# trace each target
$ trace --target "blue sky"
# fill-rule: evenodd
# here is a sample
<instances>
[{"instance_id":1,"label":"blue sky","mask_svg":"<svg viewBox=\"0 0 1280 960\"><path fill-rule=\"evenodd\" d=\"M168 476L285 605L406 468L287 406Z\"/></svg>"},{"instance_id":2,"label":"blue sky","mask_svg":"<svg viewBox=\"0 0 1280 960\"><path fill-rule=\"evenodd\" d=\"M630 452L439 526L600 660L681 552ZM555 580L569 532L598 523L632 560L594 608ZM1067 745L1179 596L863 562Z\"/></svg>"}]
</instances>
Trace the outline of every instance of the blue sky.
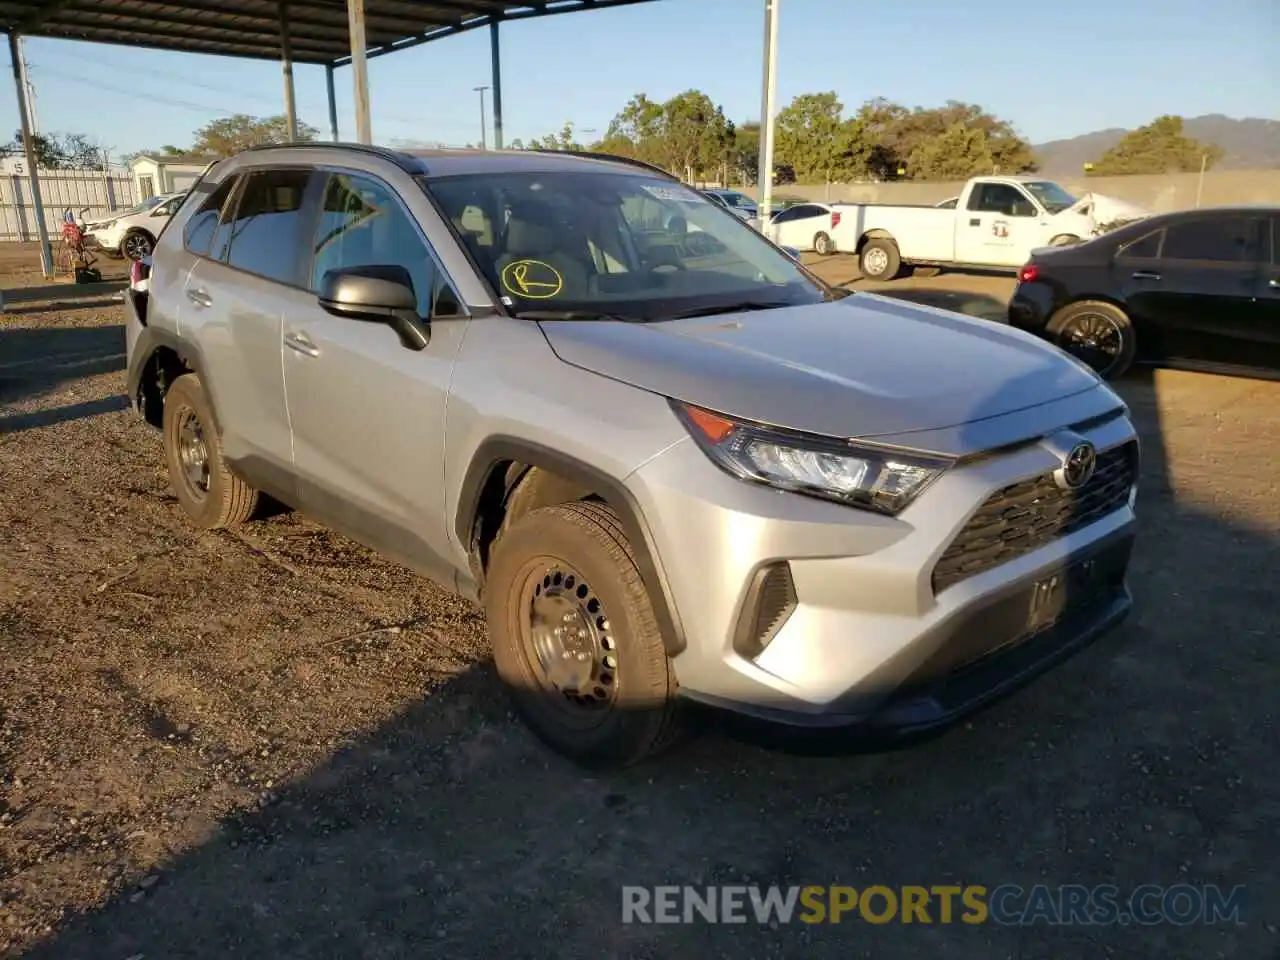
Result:
<instances>
[{"instance_id":1,"label":"blue sky","mask_svg":"<svg viewBox=\"0 0 1280 960\"><path fill-rule=\"evenodd\" d=\"M780 0L779 103L799 93L834 89L850 108L875 95L912 105L936 105L950 98L976 102L1011 121L1034 143L1108 127L1140 125L1161 113L1280 117L1280 3L1271 0L1083 0L1048 7L1007 0L915 0L891 5L860 0ZM572 120L579 129L603 132L613 115L638 91L660 100L693 86L704 90L737 121L759 117L763 0L660 0L655 3L513 23L503 27L504 114L507 138L538 136ZM270 114L283 112L280 65L38 39L25 41L41 130L86 132L116 153L171 143L186 146L195 128L226 113ZM479 30L369 61L374 140L414 139L458 144L479 139L478 86L490 82L488 30ZM297 65L295 75L300 117L327 132L324 68ZM344 138L353 138L350 70L337 72L340 127ZM11 85L0 97L0 130L17 129L17 109Z\"/></svg>"}]
</instances>

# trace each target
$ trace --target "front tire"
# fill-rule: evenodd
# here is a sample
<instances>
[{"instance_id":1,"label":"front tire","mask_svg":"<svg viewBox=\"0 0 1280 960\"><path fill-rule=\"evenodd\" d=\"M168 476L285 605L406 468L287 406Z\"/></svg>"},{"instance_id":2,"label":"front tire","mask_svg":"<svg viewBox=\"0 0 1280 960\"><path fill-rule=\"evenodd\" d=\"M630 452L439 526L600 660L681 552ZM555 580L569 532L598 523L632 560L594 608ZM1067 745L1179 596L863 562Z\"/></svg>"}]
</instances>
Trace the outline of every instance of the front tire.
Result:
<instances>
[{"instance_id":1,"label":"front tire","mask_svg":"<svg viewBox=\"0 0 1280 960\"><path fill-rule=\"evenodd\" d=\"M836 251L836 245L833 239L825 232L818 232L814 238L814 246L815 252L822 256L826 256L833 255Z\"/></svg>"},{"instance_id":2,"label":"front tire","mask_svg":"<svg viewBox=\"0 0 1280 960\"><path fill-rule=\"evenodd\" d=\"M165 456L171 485L184 512L199 527L207 530L234 527L249 519L258 506L259 493L230 471L225 461L211 409L199 378L189 372L175 379L165 396L162 429Z\"/></svg>"},{"instance_id":3,"label":"front tire","mask_svg":"<svg viewBox=\"0 0 1280 960\"><path fill-rule=\"evenodd\" d=\"M630 766L667 748L678 734L676 683L650 600L618 515L602 502L582 501L533 510L500 536L486 579L484 601L497 669L519 712L536 735L553 749L584 766L598 770Z\"/></svg>"},{"instance_id":4,"label":"front tire","mask_svg":"<svg viewBox=\"0 0 1280 960\"><path fill-rule=\"evenodd\" d=\"M154 239L146 230L137 229L127 232L121 241L120 251L125 258L134 261L139 261L151 254L154 247Z\"/></svg>"},{"instance_id":5,"label":"front tire","mask_svg":"<svg viewBox=\"0 0 1280 960\"><path fill-rule=\"evenodd\" d=\"M895 242L890 239L877 237L868 240L860 253L860 271L865 279L886 281L895 278L901 269L900 254Z\"/></svg>"},{"instance_id":6,"label":"front tire","mask_svg":"<svg viewBox=\"0 0 1280 960\"><path fill-rule=\"evenodd\" d=\"M1136 353L1136 337L1127 314L1117 306L1103 301L1081 301L1066 306L1053 316L1046 328L1049 338L1061 349L1085 363L1105 380L1115 380L1124 374L1132 364Z\"/></svg>"}]
</instances>

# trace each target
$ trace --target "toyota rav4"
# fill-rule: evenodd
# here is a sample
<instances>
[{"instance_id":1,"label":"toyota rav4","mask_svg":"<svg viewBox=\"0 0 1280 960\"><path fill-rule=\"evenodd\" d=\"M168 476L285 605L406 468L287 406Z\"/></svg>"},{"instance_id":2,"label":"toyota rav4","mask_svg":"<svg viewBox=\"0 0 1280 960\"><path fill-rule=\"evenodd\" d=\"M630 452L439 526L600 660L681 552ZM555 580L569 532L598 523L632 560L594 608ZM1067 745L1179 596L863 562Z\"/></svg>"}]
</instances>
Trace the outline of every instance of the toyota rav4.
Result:
<instances>
[{"instance_id":1,"label":"toyota rav4","mask_svg":"<svg viewBox=\"0 0 1280 960\"><path fill-rule=\"evenodd\" d=\"M550 152L448 151L414 154L351 145L293 145L250 150L213 166L182 202L127 299L128 391L137 412L161 431L170 480L182 509L202 529L243 523L265 494L483 604L498 672L530 727L554 748L586 765L627 765L655 752L673 739L688 700L794 726L851 726L898 736L937 729L1029 680L1119 623L1131 606L1125 578L1133 535L1138 442L1123 402L1087 368L1028 334L983 320L827 285L740 219L659 170L618 158Z\"/></svg>"}]
</instances>

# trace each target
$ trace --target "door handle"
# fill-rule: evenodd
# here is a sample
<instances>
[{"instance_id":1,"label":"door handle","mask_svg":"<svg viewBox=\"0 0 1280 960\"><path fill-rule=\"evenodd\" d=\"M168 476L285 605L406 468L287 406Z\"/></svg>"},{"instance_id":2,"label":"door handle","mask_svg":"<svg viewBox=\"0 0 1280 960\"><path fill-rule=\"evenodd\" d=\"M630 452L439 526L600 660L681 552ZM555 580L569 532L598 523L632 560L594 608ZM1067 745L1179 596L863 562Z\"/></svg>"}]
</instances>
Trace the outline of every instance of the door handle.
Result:
<instances>
[{"instance_id":1,"label":"door handle","mask_svg":"<svg viewBox=\"0 0 1280 960\"><path fill-rule=\"evenodd\" d=\"M186 295L189 301L200 307L208 307L212 306L213 301L206 290L202 288L196 289L186 289Z\"/></svg>"},{"instance_id":2,"label":"door handle","mask_svg":"<svg viewBox=\"0 0 1280 960\"><path fill-rule=\"evenodd\" d=\"M1160 274L1152 271L1146 271L1141 270L1133 272L1132 279L1139 280L1147 280L1158 281L1162 278Z\"/></svg>"},{"instance_id":3,"label":"door handle","mask_svg":"<svg viewBox=\"0 0 1280 960\"><path fill-rule=\"evenodd\" d=\"M285 335L284 339L286 346L297 352L312 357L320 356L320 349L303 333L291 333Z\"/></svg>"},{"instance_id":4,"label":"door handle","mask_svg":"<svg viewBox=\"0 0 1280 960\"><path fill-rule=\"evenodd\" d=\"M977 227L981 225L981 221L980 218L971 218L969 221L969 226L973 227Z\"/></svg>"}]
</instances>

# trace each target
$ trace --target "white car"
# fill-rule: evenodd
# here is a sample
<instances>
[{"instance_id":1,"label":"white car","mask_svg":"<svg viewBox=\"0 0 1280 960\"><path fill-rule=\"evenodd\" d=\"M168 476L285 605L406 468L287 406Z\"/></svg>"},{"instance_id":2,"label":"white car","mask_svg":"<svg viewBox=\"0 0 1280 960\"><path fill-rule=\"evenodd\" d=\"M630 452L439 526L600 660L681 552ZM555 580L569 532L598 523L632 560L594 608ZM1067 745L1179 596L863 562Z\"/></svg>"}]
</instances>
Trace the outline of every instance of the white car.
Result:
<instances>
[{"instance_id":1,"label":"white car","mask_svg":"<svg viewBox=\"0 0 1280 960\"><path fill-rule=\"evenodd\" d=\"M950 199L932 206L851 203L833 204L808 203L788 210L768 223L768 235L777 242L824 253L840 251L858 254L863 277L876 280L893 279L904 264L1016 271L1037 248L1072 244L1096 235L1114 221L1145 216L1148 211L1094 194L1079 200L1054 182L1032 176L973 177L953 204Z\"/></svg>"},{"instance_id":2,"label":"white car","mask_svg":"<svg viewBox=\"0 0 1280 960\"><path fill-rule=\"evenodd\" d=\"M137 261L150 254L161 229L180 205L186 193L173 193L149 198L134 206L104 219L85 223L85 241L97 247L110 256L122 256Z\"/></svg>"}]
</instances>

